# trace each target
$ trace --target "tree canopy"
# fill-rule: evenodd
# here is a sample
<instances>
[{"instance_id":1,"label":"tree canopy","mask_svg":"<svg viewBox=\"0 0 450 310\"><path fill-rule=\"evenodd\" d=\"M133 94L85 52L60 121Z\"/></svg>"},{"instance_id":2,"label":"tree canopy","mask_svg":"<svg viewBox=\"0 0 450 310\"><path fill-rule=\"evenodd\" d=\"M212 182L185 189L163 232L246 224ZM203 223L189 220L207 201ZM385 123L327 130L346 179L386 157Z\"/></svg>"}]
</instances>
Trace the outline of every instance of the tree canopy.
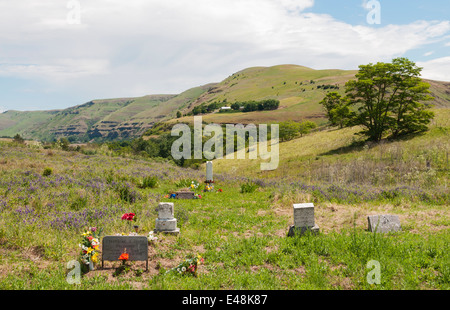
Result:
<instances>
[{"instance_id":1,"label":"tree canopy","mask_svg":"<svg viewBox=\"0 0 450 310\"><path fill-rule=\"evenodd\" d=\"M346 96L342 97L336 92L328 93L322 102L327 112L331 124L341 126L339 127L358 125L364 128L361 133L373 141L380 141L387 133L393 138L406 134L425 131L434 115L431 111L427 110L430 106L424 102L432 99L429 89L430 85L420 78L421 68L406 58L396 58L390 63L382 63L363 65L359 66L359 71L356 75L356 80L351 80L346 83L345 88Z\"/></svg>"}]
</instances>

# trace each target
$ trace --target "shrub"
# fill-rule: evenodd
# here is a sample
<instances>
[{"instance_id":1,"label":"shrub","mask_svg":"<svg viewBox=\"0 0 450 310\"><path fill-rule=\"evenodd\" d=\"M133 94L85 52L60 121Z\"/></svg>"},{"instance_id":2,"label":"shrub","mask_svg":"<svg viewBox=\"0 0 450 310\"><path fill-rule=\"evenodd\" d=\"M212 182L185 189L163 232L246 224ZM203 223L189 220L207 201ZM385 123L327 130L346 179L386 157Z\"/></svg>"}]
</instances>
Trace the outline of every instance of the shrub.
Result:
<instances>
[{"instance_id":1,"label":"shrub","mask_svg":"<svg viewBox=\"0 0 450 310\"><path fill-rule=\"evenodd\" d=\"M131 188L129 184L120 184L116 185L116 191L119 195L120 199L129 203L134 203L140 198L138 193L134 190Z\"/></svg>"},{"instance_id":2,"label":"shrub","mask_svg":"<svg viewBox=\"0 0 450 310\"><path fill-rule=\"evenodd\" d=\"M71 209L77 211L81 210L87 207L88 205L88 198L86 197L82 197L80 196L75 199L70 206Z\"/></svg>"},{"instance_id":3,"label":"shrub","mask_svg":"<svg viewBox=\"0 0 450 310\"><path fill-rule=\"evenodd\" d=\"M152 176L150 177L144 177L141 186L141 188L156 188L158 186L159 182L158 178L156 176Z\"/></svg>"},{"instance_id":4,"label":"shrub","mask_svg":"<svg viewBox=\"0 0 450 310\"><path fill-rule=\"evenodd\" d=\"M49 167L45 168L43 172L43 176L50 176L53 172L52 168L47 168Z\"/></svg>"},{"instance_id":5,"label":"shrub","mask_svg":"<svg viewBox=\"0 0 450 310\"><path fill-rule=\"evenodd\" d=\"M241 193L253 193L259 186L259 185L251 181L249 181L241 185Z\"/></svg>"},{"instance_id":6,"label":"shrub","mask_svg":"<svg viewBox=\"0 0 450 310\"><path fill-rule=\"evenodd\" d=\"M193 182L197 184L198 182L194 180L188 179L184 179L180 180L181 181L175 183L175 186L178 188L185 188L190 187Z\"/></svg>"}]
</instances>

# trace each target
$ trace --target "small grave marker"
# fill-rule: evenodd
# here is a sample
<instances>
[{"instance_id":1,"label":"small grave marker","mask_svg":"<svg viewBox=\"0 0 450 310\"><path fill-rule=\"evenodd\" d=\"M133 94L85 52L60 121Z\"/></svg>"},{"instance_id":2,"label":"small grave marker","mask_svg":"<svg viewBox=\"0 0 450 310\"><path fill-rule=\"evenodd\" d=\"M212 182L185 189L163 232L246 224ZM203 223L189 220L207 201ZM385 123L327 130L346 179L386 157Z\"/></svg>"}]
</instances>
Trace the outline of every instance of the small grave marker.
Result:
<instances>
[{"instance_id":1,"label":"small grave marker","mask_svg":"<svg viewBox=\"0 0 450 310\"><path fill-rule=\"evenodd\" d=\"M118 261L120 256L126 250L129 255L129 261L146 261L146 270L148 270L148 241L147 237L143 236L104 236L102 243L102 269L105 261Z\"/></svg>"},{"instance_id":2,"label":"small grave marker","mask_svg":"<svg viewBox=\"0 0 450 310\"><path fill-rule=\"evenodd\" d=\"M195 195L195 193L191 191L178 191L180 192L176 192L176 194L175 198L178 199L194 199Z\"/></svg>"},{"instance_id":3,"label":"small grave marker","mask_svg":"<svg viewBox=\"0 0 450 310\"><path fill-rule=\"evenodd\" d=\"M294 218L294 225L290 226L288 236L293 236L297 230L300 234L304 234L305 232L309 230L314 233L319 232L319 227L315 224L314 213L314 204L310 203L303 204L293 204Z\"/></svg>"},{"instance_id":4,"label":"small grave marker","mask_svg":"<svg viewBox=\"0 0 450 310\"><path fill-rule=\"evenodd\" d=\"M172 234L179 234L180 230L177 226L177 220L174 216L174 203L159 203L157 210L158 212L158 218L156 219L156 223L154 232L160 232Z\"/></svg>"},{"instance_id":5,"label":"small grave marker","mask_svg":"<svg viewBox=\"0 0 450 310\"><path fill-rule=\"evenodd\" d=\"M394 232L401 231L401 226L400 221L398 216L392 215L371 215L373 216L368 216L368 230L372 232L386 233L390 232Z\"/></svg>"}]
</instances>

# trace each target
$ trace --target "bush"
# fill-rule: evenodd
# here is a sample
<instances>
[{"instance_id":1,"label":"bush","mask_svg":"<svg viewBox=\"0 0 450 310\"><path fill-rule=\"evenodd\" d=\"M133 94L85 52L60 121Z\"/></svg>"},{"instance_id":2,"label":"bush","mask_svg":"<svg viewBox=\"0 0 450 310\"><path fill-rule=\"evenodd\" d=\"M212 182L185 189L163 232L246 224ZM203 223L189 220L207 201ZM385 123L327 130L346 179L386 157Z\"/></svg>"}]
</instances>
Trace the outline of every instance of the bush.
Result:
<instances>
[{"instance_id":1,"label":"bush","mask_svg":"<svg viewBox=\"0 0 450 310\"><path fill-rule=\"evenodd\" d=\"M71 209L77 211L81 210L87 207L88 205L88 198L86 197L77 197L72 203L70 206Z\"/></svg>"},{"instance_id":2,"label":"bush","mask_svg":"<svg viewBox=\"0 0 450 310\"><path fill-rule=\"evenodd\" d=\"M253 193L259 186L259 185L251 181L249 181L241 185L241 193Z\"/></svg>"},{"instance_id":3,"label":"bush","mask_svg":"<svg viewBox=\"0 0 450 310\"><path fill-rule=\"evenodd\" d=\"M156 176L152 176L150 177L144 177L141 186L141 188L156 188L158 186L159 182L158 178Z\"/></svg>"},{"instance_id":4,"label":"bush","mask_svg":"<svg viewBox=\"0 0 450 310\"><path fill-rule=\"evenodd\" d=\"M120 184L116 186L116 191L119 195L120 199L129 203L134 203L139 199L140 199L139 195L136 191L131 188L129 184Z\"/></svg>"},{"instance_id":5,"label":"bush","mask_svg":"<svg viewBox=\"0 0 450 310\"><path fill-rule=\"evenodd\" d=\"M190 179L184 179L177 182L176 181L175 186L178 188L186 188L190 187L192 183L198 184L198 182L194 180Z\"/></svg>"},{"instance_id":6,"label":"bush","mask_svg":"<svg viewBox=\"0 0 450 310\"><path fill-rule=\"evenodd\" d=\"M50 176L53 172L52 168L47 168L49 167L45 168L43 172L43 176Z\"/></svg>"}]
</instances>

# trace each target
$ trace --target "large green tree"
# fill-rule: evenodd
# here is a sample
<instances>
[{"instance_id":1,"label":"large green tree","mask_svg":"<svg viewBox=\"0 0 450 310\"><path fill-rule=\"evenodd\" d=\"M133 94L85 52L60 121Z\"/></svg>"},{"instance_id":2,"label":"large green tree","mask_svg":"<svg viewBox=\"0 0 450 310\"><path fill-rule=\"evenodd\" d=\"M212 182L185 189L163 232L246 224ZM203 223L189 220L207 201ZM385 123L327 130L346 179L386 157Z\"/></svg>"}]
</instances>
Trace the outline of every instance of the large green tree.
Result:
<instances>
[{"instance_id":1,"label":"large green tree","mask_svg":"<svg viewBox=\"0 0 450 310\"><path fill-rule=\"evenodd\" d=\"M394 138L405 134L425 131L434 115L431 111L427 110L430 106L425 102L434 98L430 97L429 84L424 82L420 77L422 69L406 58L396 58L390 63L378 63L359 66L359 71L356 75L356 79L348 81L345 86L346 96L342 97L336 92L327 94L322 103L326 109L328 117L331 123L340 127L358 125L364 129L361 133L367 136L369 140L379 141L388 134Z\"/></svg>"},{"instance_id":2,"label":"large green tree","mask_svg":"<svg viewBox=\"0 0 450 310\"><path fill-rule=\"evenodd\" d=\"M352 116L354 116L349 107L349 102L338 93L336 92L329 92L326 96L320 103L323 105L327 113L327 116L330 122L334 126L338 126L342 128L348 124Z\"/></svg>"},{"instance_id":3,"label":"large green tree","mask_svg":"<svg viewBox=\"0 0 450 310\"><path fill-rule=\"evenodd\" d=\"M427 110L428 106L425 102L432 99L429 89L430 85L424 82L420 77L422 69L406 58L396 58L390 63L384 63L380 62L376 64L361 65L355 79L346 83L346 98L350 107L355 107L356 113L349 124L355 124L364 127L362 133L367 136L369 140L380 141L388 132L394 137L404 134L425 131L434 114Z\"/></svg>"}]
</instances>

